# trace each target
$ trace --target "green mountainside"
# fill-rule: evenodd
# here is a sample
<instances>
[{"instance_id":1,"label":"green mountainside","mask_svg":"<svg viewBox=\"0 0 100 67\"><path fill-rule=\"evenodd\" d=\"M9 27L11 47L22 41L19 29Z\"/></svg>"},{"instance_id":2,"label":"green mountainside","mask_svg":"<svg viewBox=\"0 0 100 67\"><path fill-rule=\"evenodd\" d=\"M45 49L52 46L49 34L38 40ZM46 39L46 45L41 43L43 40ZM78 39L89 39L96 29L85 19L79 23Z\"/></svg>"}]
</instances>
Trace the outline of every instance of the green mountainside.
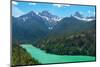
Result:
<instances>
[{"instance_id":1,"label":"green mountainside","mask_svg":"<svg viewBox=\"0 0 100 67\"><path fill-rule=\"evenodd\" d=\"M31 57L31 56L26 50L19 46L15 44L13 44L12 49L12 59L11 63L12 61L12 66L21 65L28 65L35 64L33 65L37 64L40 64L38 61Z\"/></svg>"}]
</instances>

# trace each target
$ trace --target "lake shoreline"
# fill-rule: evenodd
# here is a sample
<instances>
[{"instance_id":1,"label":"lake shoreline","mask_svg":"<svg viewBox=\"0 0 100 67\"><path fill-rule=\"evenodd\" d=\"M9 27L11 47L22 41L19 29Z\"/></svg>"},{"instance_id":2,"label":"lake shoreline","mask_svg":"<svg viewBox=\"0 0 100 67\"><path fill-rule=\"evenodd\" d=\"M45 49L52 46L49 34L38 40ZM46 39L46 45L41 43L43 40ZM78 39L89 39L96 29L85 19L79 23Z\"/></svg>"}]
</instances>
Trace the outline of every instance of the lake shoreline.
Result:
<instances>
[{"instance_id":1,"label":"lake shoreline","mask_svg":"<svg viewBox=\"0 0 100 67\"><path fill-rule=\"evenodd\" d=\"M96 60L96 57L86 56L72 56L66 55L68 56L64 55L56 55L47 53L44 51L40 49L35 47L31 44L21 44L20 46L25 49L26 49L28 53L30 53L32 57L33 57L41 63L43 64L54 63L66 63L77 62L81 62L94 61Z\"/></svg>"}]
</instances>

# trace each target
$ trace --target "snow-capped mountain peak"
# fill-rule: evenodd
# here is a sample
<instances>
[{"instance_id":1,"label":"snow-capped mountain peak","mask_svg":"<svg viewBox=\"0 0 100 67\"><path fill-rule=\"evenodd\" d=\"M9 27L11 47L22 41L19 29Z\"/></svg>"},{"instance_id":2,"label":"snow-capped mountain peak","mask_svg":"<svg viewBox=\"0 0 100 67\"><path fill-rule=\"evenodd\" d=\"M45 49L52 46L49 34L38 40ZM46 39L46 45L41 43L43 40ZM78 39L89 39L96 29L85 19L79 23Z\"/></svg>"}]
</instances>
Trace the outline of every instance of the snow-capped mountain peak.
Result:
<instances>
[{"instance_id":1,"label":"snow-capped mountain peak","mask_svg":"<svg viewBox=\"0 0 100 67\"><path fill-rule=\"evenodd\" d=\"M32 21L32 19L36 20L40 20L41 22L41 20L47 25L49 30L52 30L53 28L58 22L59 20L60 22L61 18L55 15L54 15L47 11L38 12L30 11L30 12L26 14L19 17L18 16L18 20L22 22L22 23L28 21Z\"/></svg>"},{"instance_id":2,"label":"snow-capped mountain peak","mask_svg":"<svg viewBox=\"0 0 100 67\"><path fill-rule=\"evenodd\" d=\"M47 11L41 11L43 12L39 12L38 15L43 18L43 19L47 21L46 24L50 25L48 26L53 26L57 24L58 23L56 22L61 20L61 18L55 15L54 15Z\"/></svg>"},{"instance_id":3,"label":"snow-capped mountain peak","mask_svg":"<svg viewBox=\"0 0 100 67\"><path fill-rule=\"evenodd\" d=\"M75 18L79 20L86 21L90 21L95 20L95 17L84 17L81 13L77 12L74 12L76 13L72 16Z\"/></svg>"}]
</instances>

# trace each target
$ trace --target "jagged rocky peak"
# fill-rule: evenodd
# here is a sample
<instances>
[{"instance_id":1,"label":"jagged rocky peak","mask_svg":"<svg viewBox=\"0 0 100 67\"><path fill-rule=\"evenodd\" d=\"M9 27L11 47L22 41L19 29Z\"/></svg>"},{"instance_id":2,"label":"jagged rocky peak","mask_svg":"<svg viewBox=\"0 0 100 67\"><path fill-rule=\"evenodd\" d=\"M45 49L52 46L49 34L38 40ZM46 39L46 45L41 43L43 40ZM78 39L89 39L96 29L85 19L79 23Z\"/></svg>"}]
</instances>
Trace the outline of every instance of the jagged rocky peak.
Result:
<instances>
[{"instance_id":1,"label":"jagged rocky peak","mask_svg":"<svg viewBox=\"0 0 100 67\"><path fill-rule=\"evenodd\" d=\"M36 16L37 15L34 11L31 11L25 15L29 16Z\"/></svg>"},{"instance_id":2,"label":"jagged rocky peak","mask_svg":"<svg viewBox=\"0 0 100 67\"><path fill-rule=\"evenodd\" d=\"M75 12L74 15L75 16L80 18L84 18L83 15L79 12Z\"/></svg>"},{"instance_id":3,"label":"jagged rocky peak","mask_svg":"<svg viewBox=\"0 0 100 67\"><path fill-rule=\"evenodd\" d=\"M48 17L49 18L57 18L58 16L52 14L48 11L44 10L45 11L39 12L39 15Z\"/></svg>"}]
</instances>

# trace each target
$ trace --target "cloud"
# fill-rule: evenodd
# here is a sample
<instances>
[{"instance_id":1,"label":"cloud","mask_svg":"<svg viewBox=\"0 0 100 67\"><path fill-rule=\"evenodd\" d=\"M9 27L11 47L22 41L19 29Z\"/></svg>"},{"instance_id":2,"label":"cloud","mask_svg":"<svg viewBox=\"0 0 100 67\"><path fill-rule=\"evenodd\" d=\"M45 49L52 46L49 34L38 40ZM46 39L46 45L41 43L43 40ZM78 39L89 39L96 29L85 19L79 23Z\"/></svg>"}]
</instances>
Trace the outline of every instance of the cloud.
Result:
<instances>
[{"instance_id":1,"label":"cloud","mask_svg":"<svg viewBox=\"0 0 100 67\"><path fill-rule=\"evenodd\" d=\"M62 6L59 4L54 4L52 5L60 8Z\"/></svg>"},{"instance_id":2,"label":"cloud","mask_svg":"<svg viewBox=\"0 0 100 67\"><path fill-rule=\"evenodd\" d=\"M88 11L89 15L91 12L89 9Z\"/></svg>"},{"instance_id":3,"label":"cloud","mask_svg":"<svg viewBox=\"0 0 100 67\"><path fill-rule=\"evenodd\" d=\"M93 12L89 10L88 9L88 14L96 15L95 14L95 12Z\"/></svg>"},{"instance_id":4,"label":"cloud","mask_svg":"<svg viewBox=\"0 0 100 67\"><path fill-rule=\"evenodd\" d=\"M18 2L12 1L13 6L14 5L18 5Z\"/></svg>"},{"instance_id":5,"label":"cloud","mask_svg":"<svg viewBox=\"0 0 100 67\"><path fill-rule=\"evenodd\" d=\"M12 7L12 16L17 17L18 17L24 14L25 13L18 8L19 7L13 6Z\"/></svg>"},{"instance_id":6,"label":"cloud","mask_svg":"<svg viewBox=\"0 0 100 67\"><path fill-rule=\"evenodd\" d=\"M53 6L55 6L59 8L63 7L67 7L72 6L70 5L66 4L68 5L62 4L53 4Z\"/></svg>"},{"instance_id":7,"label":"cloud","mask_svg":"<svg viewBox=\"0 0 100 67\"><path fill-rule=\"evenodd\" d=\"M63 5L68 7L72 5L66 4L68 5Z\"/></svg>"},{"instance_id":8,"label":"cloud","mask_svg":"<svg viewBox=\"0 0 100 67\"><path fill-rule=\"evenodd\" d=\"M94 15L96 15L96 13L94 12L91 13Z\"/></svg>"},{"instance_id":9,"label":"cloud","mask_svg":"<svg viewBox=\"0 0 100 67\"><path fill-rule=\"evenodd\" d=\"M36 3L29 3L29 5L36 5Z\"/></svg>"},{"instance_id":10,"label":"cloud","mask_svg":"<svg viewBox=\"0 0 100 67\"><path fill-rule=\"evenodd\" d=\"M83 12L79 11L78 11L81 15L84 14Z\"/></svg>"}]
</instances>

